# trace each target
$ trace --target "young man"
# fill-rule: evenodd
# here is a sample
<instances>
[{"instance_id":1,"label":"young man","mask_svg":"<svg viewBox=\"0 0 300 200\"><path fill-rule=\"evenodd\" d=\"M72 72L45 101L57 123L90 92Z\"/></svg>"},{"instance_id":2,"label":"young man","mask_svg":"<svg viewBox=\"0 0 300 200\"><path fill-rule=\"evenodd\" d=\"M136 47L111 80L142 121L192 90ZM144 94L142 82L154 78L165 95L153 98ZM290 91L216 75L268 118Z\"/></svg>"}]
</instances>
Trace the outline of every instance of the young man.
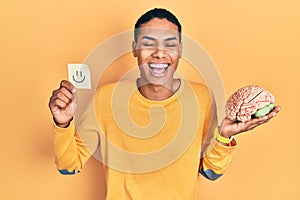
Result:
<instances>
[{"instance_id":1,"label":"young man","mask_svg":"<svg viewBox=\"0 0 300 200\"><path fill-rule=\"evenodd\" d=\"M96 92L93 100L82 118L80 126L75 128L73 119L76 108L75 94L76 90L70 82L62 81L59 88L54 91L50 99L49 106L55 122L53 128L55 153L58 170L64 174L74 174L81 171L88 158L93 155L103 163L103 168L107 185L107 199L170 199L174 200L199 199L199 173L211 180L215 180L221 176L231 162L232 151L235 147L236 143L232 136L242 132L247 131L267 122L279 112L280 108L276 108L267 116L255 119L245 123L232 122L226 117L218 128L214 100L206 86L181 79L175 79L173 75L177 68L182 51L181 34L181 26L175 15L164 9L153 9L141 16L135 26L135 39L132 44L133 54L137 59L140 72L140 77L135 81L125 81L100 87ZM215 138L213 132L219 134L219 141Z\"/></svg>"}]
</instances>

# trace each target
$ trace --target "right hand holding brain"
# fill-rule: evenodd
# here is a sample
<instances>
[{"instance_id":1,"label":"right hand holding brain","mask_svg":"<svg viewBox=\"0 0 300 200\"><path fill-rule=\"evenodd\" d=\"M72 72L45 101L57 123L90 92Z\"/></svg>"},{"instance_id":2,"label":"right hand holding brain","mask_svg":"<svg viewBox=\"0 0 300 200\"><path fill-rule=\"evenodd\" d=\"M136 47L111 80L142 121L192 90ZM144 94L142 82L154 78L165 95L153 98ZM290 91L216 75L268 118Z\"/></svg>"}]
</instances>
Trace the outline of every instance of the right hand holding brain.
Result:
<instances>
[{"instance_id":1,"label":"right hand holding brain","mask_svg":"<svg viewBox=\"0 0 300 200\"><path fill-rule=\"evenodd\" d=\"M268 122L277 115L277 113L281 110L281 106L274 106L275 97L268 91L259 86L255 85L251 85L239 89L230 96L226 103L226 116L219 127L219 132L221 136L228 138L237 134L251 130L259 126Z\"/></svg>"},{"instance_id":2,"label":"right hand holding brain","mask_svg":"<svg viewBox=\"0 0 300 200\"><path fill-rule=\"evenodd\" d=\"M51 112L53 116L54 120L56 124L57 125L61 127L67 127L72 119L76 111L77 104L76 99L76 88L68 81L64 80L60 82L60 87L52 92L52 96L50 97L49 106Z\"/></svg>"}]
</instances>

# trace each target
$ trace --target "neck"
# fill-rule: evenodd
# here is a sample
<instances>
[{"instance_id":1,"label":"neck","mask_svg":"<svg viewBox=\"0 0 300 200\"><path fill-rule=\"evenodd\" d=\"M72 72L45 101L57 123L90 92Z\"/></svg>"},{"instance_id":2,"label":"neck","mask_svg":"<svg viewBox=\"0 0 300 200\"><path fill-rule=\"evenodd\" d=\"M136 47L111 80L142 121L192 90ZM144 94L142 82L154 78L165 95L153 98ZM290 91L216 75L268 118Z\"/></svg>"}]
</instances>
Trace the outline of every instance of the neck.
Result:
<instances>
[{"instance_id":1,"label":"neck","mask_svg":"<svg viewBox=\"0 0 300 200\"><path fill-rule=\"evenodd\" d=\"M142 83L144 82L140 79L138 79L137 82L140 93L147 99L159 101L164 100L170 97L179 89L180 85L180 80L178 79L171 79L173 80L169 83L165 85L160 85L149 83Z\"/></svg>"}]
</instances>

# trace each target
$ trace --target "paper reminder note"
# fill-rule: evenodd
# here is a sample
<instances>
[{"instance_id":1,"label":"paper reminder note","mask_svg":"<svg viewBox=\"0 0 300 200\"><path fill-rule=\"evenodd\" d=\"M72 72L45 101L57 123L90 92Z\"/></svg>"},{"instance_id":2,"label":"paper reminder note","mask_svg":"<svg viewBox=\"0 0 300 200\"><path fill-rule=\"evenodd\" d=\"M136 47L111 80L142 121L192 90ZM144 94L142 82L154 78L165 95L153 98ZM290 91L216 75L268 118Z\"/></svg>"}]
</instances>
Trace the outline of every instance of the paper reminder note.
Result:
<instances>
[{"instance_id":1,"label":"paper reminder note","mask_svg":"<svg viewBox=\"0 0 300 200\"><path fill-rule=\"evenodd\" d=\"M91 89L91 81L90 72L87 64L68 64L68 76L69 80L76 88L81 89Z\"/></svg>"}]
</instances>

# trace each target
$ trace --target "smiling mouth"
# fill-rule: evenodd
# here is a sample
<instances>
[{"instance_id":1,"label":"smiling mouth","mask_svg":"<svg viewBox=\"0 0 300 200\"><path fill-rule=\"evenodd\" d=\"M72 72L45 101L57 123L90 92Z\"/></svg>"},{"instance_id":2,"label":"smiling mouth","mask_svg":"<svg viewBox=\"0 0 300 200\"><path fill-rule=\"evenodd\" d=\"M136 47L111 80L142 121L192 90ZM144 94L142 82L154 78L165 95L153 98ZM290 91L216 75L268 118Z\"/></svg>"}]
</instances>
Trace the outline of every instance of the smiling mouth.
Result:
<instances>
[{"instance_id":1,"label":"smiling mouth","mask_svg":"<svg viewBox=\"0 0 300 200\"><path fill-rule=\"evenodd\" d=\"M150 70L152 75L156 77L162 77L166 71L170 64L164 63L150 63L149 66Z\"/></svg>"}]
</instances>

